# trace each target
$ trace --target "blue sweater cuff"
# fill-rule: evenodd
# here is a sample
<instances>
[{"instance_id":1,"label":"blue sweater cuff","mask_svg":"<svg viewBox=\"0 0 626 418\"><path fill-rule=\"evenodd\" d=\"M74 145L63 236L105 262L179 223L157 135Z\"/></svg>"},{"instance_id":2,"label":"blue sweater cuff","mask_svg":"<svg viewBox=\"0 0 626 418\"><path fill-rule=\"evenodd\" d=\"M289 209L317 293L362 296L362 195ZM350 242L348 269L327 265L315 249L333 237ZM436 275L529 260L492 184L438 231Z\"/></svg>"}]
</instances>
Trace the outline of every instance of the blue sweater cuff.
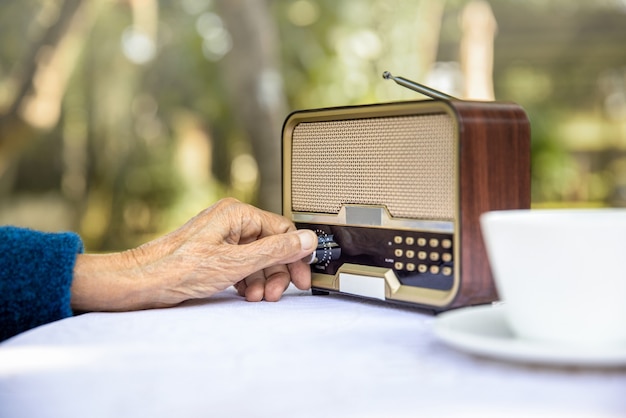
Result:
<instances>
[{"instance_id":1,"label":"blue sweater cuff","mask_svg":"<svg viewBox=\"0 0 626 418\"><path fill-rule=\"evenodd\" d=\"M79 235L70 232L58 233L47 233L14 227L0 227L0 341L37 326L71 316L72 312L70 305L70 290L77 253L83 253L83 245Z\"/></svg>"}]
</instances>

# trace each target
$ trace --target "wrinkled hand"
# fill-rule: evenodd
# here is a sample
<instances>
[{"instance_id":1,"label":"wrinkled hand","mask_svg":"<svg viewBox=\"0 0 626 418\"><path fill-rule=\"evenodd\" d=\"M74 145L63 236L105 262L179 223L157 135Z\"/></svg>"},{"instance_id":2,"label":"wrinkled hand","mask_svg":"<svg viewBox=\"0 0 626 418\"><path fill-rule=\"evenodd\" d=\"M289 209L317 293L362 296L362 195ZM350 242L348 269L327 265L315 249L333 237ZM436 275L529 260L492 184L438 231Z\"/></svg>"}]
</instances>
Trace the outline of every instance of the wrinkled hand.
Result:
<instances>
[{"instance_id":1,"label":"wrinkled hand","mask_svg":"<svg viewBox=\"0 0 626 418\"><path fill-rule=\"evenodd\" d=\"M123 310L170 306L189 299L205 298L234 285L240 295L251 301L278 301L291 281L299 289L308 289L310 285L310 268L301 260L313 252L318 240L312 231L297 231L290 221L280 216L231 199L224 199L197 215L180 228L155 240L129 251L107 255L80 255L77 260L72 288L72 307L81 310ZM100 283L100 295L91 288L96 282Z\"/></svg>"}]
</instances>

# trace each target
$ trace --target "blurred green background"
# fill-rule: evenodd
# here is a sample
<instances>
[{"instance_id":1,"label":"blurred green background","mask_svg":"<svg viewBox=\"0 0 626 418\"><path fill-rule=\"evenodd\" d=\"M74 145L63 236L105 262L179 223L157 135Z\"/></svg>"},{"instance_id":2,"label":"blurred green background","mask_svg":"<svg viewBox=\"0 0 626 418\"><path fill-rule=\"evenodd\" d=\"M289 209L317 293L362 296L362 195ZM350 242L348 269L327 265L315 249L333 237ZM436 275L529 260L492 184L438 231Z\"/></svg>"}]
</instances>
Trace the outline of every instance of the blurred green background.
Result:
<instances>
[{"instance_id":1,"label":"blurred green background","mask_svg":"<svg viewBox=\"0 0 626 418\"><path fill-rule=\"evenodd\" d=\"M119 250L134 246L175 227L221 197L231 196L280 213L280 139L283 120L293 110L424 98L381 78L384 69L466 99L515 101L526 109L531 120L533 143L533 206L626 206L626 0L537 0L447 1L423 0L15 0L0 4L0 224L17 224L45 230L75 230L81 234L89 251Z\"/></svg>"}]
</instances>

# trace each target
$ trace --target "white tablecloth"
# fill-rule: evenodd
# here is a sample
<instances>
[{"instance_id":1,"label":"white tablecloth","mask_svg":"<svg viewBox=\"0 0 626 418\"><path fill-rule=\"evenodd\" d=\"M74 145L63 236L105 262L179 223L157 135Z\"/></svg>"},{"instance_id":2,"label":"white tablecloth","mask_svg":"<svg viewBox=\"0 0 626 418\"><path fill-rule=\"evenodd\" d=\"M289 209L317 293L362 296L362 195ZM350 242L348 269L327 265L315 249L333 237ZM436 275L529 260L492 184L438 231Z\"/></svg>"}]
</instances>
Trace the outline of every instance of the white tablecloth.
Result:
<instances>
[{"instance_id":1,"label":"white tablecloth","mask_svg":"<svg viewBox=\"0 0 626 418\"><path fill-rule=\"evenodd\" d=\"M432 330L434 316L414 310L333 295L320 297L291 287L279 303L247 303L230 290L209 299L187 303L175 308L126 313L89 313L39 327L0 344L0 417L239 417L626 417L626 370L561 369L511 364L472 356L448 347L435 337Z\"/></svg>"}]
</instances>

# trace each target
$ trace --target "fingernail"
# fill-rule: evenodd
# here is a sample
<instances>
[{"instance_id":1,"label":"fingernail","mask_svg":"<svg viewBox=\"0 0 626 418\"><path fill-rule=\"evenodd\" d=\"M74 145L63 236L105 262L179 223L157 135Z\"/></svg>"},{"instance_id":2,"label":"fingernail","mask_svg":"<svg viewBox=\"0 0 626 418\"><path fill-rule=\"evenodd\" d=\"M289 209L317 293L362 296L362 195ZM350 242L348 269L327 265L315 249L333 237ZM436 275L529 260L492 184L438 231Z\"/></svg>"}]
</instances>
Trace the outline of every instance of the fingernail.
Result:
<instances>
[{"instance_id":1,"label":"fingernail","mask_svg":"<svg viewBox=\"0 0 626 418\"><path fill-rule=\"evenodd\" d=\"M300 240L301 245L301 249L307 251L311 251L315 249L317 245L317 241L312 231L304 230L298 232L298 236Z\"/></svg>"}]
</instances>

